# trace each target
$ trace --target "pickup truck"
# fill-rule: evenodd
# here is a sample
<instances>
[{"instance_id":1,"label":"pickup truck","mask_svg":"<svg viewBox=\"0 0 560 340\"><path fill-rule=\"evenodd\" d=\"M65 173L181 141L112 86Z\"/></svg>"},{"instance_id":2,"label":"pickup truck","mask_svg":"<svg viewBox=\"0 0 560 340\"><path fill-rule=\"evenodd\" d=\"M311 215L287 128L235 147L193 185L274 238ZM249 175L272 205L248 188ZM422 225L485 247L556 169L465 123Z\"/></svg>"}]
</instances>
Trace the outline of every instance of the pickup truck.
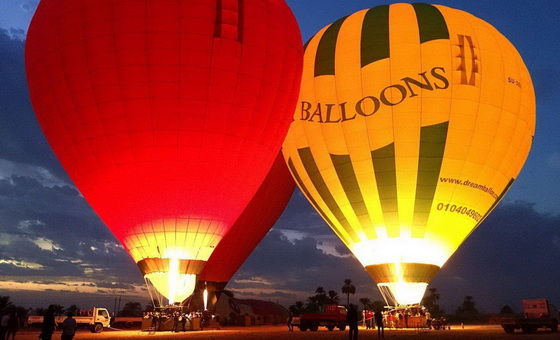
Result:
<instances>
[{"instance_id":1,"label":"pickup truck","mask_svg":"<svg viewBox=\"0 0 560 340\"><path fill-rule=\"evenodd\" d=\"M525 333L531 333L538 330L540 328L547 328L554 332L558 332L558 324L560 320L560 314L556 308L545 299L533 299L529 300L522 300L523 312L523 317L509 316L503 316L491 319L491 323L496 324L500 324L506 333L513 333L516 329L520 329Z\"/></svg>"},{"instance_id":2,"label":"pickup truck","mask_svg":"<svg viewBox=\"0 0 560 340\"><path fill-rule=\"evenodd\" d=\"M73 317L76 321L79 326L85 324L90 326L91 332L96 333L102 332L104 328L108 328L110 325L110 318L108 310L105 308L98 308L96 307L92 309L87 311L86 315L79 315ZM43 316L38 316L30 315L28 318L28 324L43 324ZM61 324L67 316L55 316L55 320L56 324Z\"/></svg>"},{"instance_id":3,"label":"pickup truck","mask_svg":"<svg viewBox=\"0 0 560 340\"><path fill-rule=\"evenodd\" d=\"M329 331L333 331L335 327L339 328L343 332L346 328L347 324L346 319L347 311L344 306L330 305L324 305L324 313L302 313L302 315L298 317L294 317L292 321L293 325L298 327L302 331L317 331L320 326L326 327Z\"/></svg>"}]
</instances>

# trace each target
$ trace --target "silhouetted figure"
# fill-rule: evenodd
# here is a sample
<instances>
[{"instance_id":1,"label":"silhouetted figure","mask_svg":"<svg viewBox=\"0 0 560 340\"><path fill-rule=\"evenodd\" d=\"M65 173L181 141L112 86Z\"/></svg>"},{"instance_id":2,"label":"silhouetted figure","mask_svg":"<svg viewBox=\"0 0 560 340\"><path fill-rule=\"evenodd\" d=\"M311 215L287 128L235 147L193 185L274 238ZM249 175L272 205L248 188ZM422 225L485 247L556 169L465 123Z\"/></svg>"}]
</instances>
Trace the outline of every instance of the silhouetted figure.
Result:
<instances>
[{"instance_id":1,"label":"silhouetted figure","mask_svg":"<svg viewBox=\"0 0 560 340\"><path fill-rule=\"evenodd\" d=\"M0 321L0 340L5 340L5 338L7 330L8 321L9 317L9 313L5 311L4 315L1 316Z\"/></svg>"},{"instance_id":2,"label":"silhouetted figure","mask_svg":"<svg viewBox=\"0 0 560 340\"><path fill-rule=\"evenodd\" d=\"M9 340L11 334L12 340L14 340L16 334L19 329L19 319L16 312L12 311L9 316L7 323L7 325L6 340Z\"/></svg>"},{"instance_id":3,"label":"silhouetted figure","mask_svg":"<svg viewBox=\"0 0 560 340\"><path fill-rule=\"evenodd\" d=\"M346 318L349 328L349 340L357 340L358 338L358 327L359 317L356 306L350 303L348 312Z\"/></svg>"},{"instance_id":4,"label":"silhouetted figure","mask_svg":"<svg viewBox=\"0 0 560 340\"><path fill-rule=\"evenodd\" d=\"M61 340L72 340L75 334L77 323L75 319L73 318L73 314L68 312L67 317L64 321L63 320L62 327L63 330L61 336Z\"/></svg>"},{"instance_id":5,"label":"silhouetted figure","mask_svg":"<svg viewBox=\"0 0 560 340\"><path fill-rule=\"evenodd\" d=\"M179 313L177 312L176 311L173 315L173 323L172 332L178 332L179 322Z\"/></svg>"},{"instance_id":6,"label":"silhouetted figure","mask_svg":"<svg viewBox=\"0 0 560 340\"><path fill-rule=\"evenodd\" d=\"M214 318L217 324L217 329L219 330L221 329L220 316L217 312L215 316L214 317Z\"/></svg>"},{"instance_id":7,"label":"silhouetted figure","mask_svg":"<svg viewBox=\"0 0 560 340\"><path fill-rule=\"evenodd\" d=\"M405 327L408 328L409 328L408 321L409 321L410 313L408 310L406 311L405 311L404 315Z\"/></svg>"},{"instance_id":8,"label":"silhouetted figure","mask_svg":"<svg viewBox=\"0 0 560 340\"><path fill-rule=\"evenodd\" d=\"M287 321L287 325L289 329L289 332L293 332L293 315L292 311L289 311L289 313Z\"/></svg>"},{"instance_id":9,"label":"silhouetted figure","mask_svg":"<svg viewBox=\"0 0 560 340\"><path fill-rule=\"evenodd\" d=\"M382 311L378 309L375 313L374 316L375 322L378 329L378 337L384 337L384 333L383 314L380 312Z\"/></svg>"},{"instance_id":10,"label":"silhouetted figure","mask_svg":"<svg viewBox=\"0 0 560 340\"><path fill-rule=\"evenodd\" d=\"M42 329L42 331L39 337L44 340L51 340L53 332L54 332L56 326L54 312L54 306L50 305L43 318Z\"/></svg>"}]
</instances>

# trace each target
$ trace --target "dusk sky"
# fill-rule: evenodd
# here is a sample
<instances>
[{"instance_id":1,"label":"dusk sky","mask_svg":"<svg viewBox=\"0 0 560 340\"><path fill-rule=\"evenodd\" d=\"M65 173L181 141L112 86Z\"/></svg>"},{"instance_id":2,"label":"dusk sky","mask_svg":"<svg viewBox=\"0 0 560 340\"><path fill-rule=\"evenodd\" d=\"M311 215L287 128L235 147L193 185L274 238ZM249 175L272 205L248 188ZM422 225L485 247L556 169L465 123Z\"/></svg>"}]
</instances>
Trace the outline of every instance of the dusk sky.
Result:
<instances>
[{"instance_id":1,"label":"dusk sky","mask_svg":"<svg viewBox=\"0 0 560 340\"><path fill-rule=\"evenodd\" d=\"M39 0L0 0L0 295L10 295L15 304L30 307L46 307L49 303L76 304L81 307L112 307L115 296L122 296L124 301L149 301L142 275L130 257L92 210L65 173L41 132L30 103L25 75L24 58L25 34ZM558 305L560 301L558 256L560 252L560 133L560 120L556 109L560 106L560 49L557 44L560 28L557 19L560 8L560 1L493 0L443 1L438 3L464 10L492 24L517 47L531 73L537 97L537 126L532 149L524 168L504 200L446 264L429 286L437 288L441 295L441 305L451 313L467 294L473 296L481 311L496 313L507 303L519 312L521 298L547 298ZM351 278L357 287L355 302L360 298L381 299L373 282L363 268L310 205L297 188L283 215L228 285L237 297L269 299L287 306L312 294L317 286L340 291L344 279ZM287 0L299 23L304 41L334 20L362 9L396 2L355 0Z\"/></svg>"}]
</instances>

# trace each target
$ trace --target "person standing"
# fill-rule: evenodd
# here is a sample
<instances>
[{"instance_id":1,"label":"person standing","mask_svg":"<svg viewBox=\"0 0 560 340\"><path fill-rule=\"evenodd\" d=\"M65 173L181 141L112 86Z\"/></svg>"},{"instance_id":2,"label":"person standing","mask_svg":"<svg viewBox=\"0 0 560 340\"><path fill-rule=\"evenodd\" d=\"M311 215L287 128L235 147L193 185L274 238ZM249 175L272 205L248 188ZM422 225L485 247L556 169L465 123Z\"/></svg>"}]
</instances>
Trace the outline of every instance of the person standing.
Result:
<instances>
[{"instance_id":1,"label":"person standing","mask_svg":"<svg viewBox=\"0 0 560 340\"><path fill-rule=\"evenodd\" d=\"M426 324L428 328L429 329L433 328L431 326L431 313L428 311L427 310L425 314L426 318Z\"/></svg>"},{"instance_id":2,"label":"person standing","mask_svg":"<svg viewBox=\"0 0 560 340\"><path fill-rule=\"evenodd\" d=\"M73 319L73 314L68 312L67 317L64 321L63 320L62 327L63 330L61 336L61 340L72 340L75 334L77 323L75 319Z\"/></svg>"},{"instance_id":3,"label":"person standing","mask_svg":"<svg viewBox=\"0 0 560 340\"><path fill-rule=\"evenodd\" d=\"M45 313L44 318L43 316L42 331L40 337L43 340L51 340L53 332L54 332L56 326L55 321L54 310L54 306L50 305Z\"/></svg>"},{"instance_id":4,"label":"person standing","mask_svg":"<svg viewBox=\"0 0 560 340\"><path fill-rule=\"evenodd\" d=\"M0 340L5 340L5 338L7 330L9 315L10 314L6 311L0 320Z\"/></svg>"},{"instance_id":5,"label":"person standing","mask_svg":"<svg viewBox=\"0 0 560 340\"><path fill-rule=\"evenodd\" d=\"M178 312L174 312L173 317L173 325L172 332L178 332L179 322L179 314Z\"/></svg>"},{"instance_id":6,"label":"person standing","mask_svg":"<svg viewBox=\"0 0 560 340\"><path fill-rule=\"evenodd\" d=\"M182 330L182 332L185 332L186 330L187 315L186 313L182 313L180 319Z\"/></svg>"},{"instance_id":7,"label":"person standing","mask_svg":"<svg viewBox=\"0 0 560 340\"><path fill-rule=\"evenodd\" d=\"M349 328L349 340L357 340L358 338L358 326L359 318L356 306L350 303L348 312L346 318Z\"/></svg>"},{"instance_id":8,"label":"person standing","mask_svg":"<svg viewBox=\"0 0 560 340\"><path fill-rule=\"evenodd\" d=\"M374 316L375 322L378 329L378 337L384 337L384 332L383 315L380 309L379 309L375 312Z\"/></svg>"},{"instance_id":9,"label":"person standing","mask_svg":"<svg viewBox=\"0 0 560 340\"><path fill-rule=\"evenodd\" d=\"M16 312L12 311L8 319L7 324L6 340L9 340L11 334L12 340L14 340L16 334L19 329L19 319Z\"/></svg>"},{"instance_id":10,"label":"person standing","mask_svg":"<svg viewBox=\"0 0 560 340\"><path fill-rule=\"evenodd\" d=\"M410 315L410 311L408 309L404 312L404 316L405 326L406 328L410 328L409 327L408 323Z\"/></svg>"},{"instance_id":11,"label":"person standing","mask_svg":"<svg viewBox=\"0 0 560 340\"><path fill-rule=\"evenodd\" d=\"M293 332L293 316L294 316L292 312L293 311L289 311L289 313L287 321L287 325L289 329L289 332Z\"/></svg>"}]
</instances>

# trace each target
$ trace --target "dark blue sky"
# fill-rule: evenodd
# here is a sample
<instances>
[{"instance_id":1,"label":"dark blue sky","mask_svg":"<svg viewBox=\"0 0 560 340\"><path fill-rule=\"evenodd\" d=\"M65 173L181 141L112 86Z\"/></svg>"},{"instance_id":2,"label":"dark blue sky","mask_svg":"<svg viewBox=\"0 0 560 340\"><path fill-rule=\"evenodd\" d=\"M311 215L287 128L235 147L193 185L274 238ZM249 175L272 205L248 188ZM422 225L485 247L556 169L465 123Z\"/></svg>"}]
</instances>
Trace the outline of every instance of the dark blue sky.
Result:
<instances>
[{"instance_id":1,"label":"dark blue sky","mask_svg":"<svg viewBox=\"0 0 560 340\"><path fill-rule=\"evenodd\" d=\"M17 304L39 306L54 302L65 304L77 303L84 308L99 303L110 306L114 296L121 295L132 300L147 300L147 294L142 291L143 279L130 258L92 211L66 176L46 142L36 122L28 97L23 58L25 34L38 0L0 0L0 295L11 295ZM556 0L527 1L523 0L472 0L468 1L442 1L438 3L467 11L493 24L518 48L532 75L537 97L537 129L532 150L524 169L503 202L448 262L431 284L441 292L442 302L448 311L459 304L465 295L472 295L483 310L496 313L503 304L510 304L518 311L521 298L549 298L560 305L558 258L560 251L560 208L558 196L560 185L560 122L556 109L560 106L560 65L560 49L557 45L560 28L556 18L560 12L560 2ZM286 212L229 284L241 296L278 300L286 305L298 299L305 299L318 286L339 290L345 277L353 279L358 288L355 301L361 297L379 298L370 278L298 191L296 190ZM287 0L299 22L304 40L332 21L361 9L394 2L322 0Z\"/></svg>"}]
</instances>

